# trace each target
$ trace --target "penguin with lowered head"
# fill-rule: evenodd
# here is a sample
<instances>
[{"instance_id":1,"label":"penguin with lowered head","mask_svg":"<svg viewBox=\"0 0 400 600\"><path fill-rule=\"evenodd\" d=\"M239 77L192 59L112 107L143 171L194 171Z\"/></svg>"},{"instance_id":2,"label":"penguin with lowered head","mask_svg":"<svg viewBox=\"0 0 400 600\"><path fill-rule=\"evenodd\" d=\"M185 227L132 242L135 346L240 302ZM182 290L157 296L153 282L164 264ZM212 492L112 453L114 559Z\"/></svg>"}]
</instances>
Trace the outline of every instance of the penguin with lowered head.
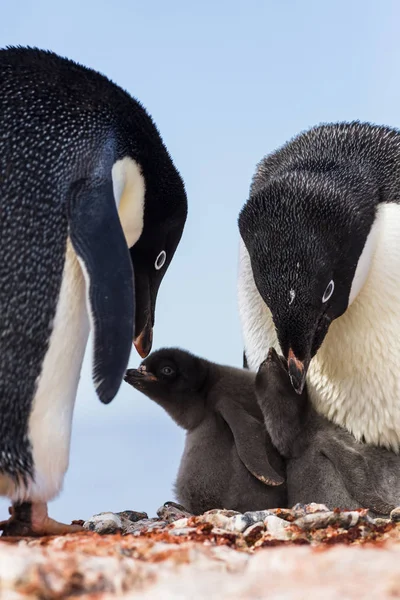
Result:
<instances>
[{"instance_id":1,"label":"penguin with lowered head","mask_svg":"<svg viewBox=\"0 0 400 600\"><path fill-rule=\"evenodd\" d=\"M322 125L299 135L259 163L251 185L250 196L238 217L241 239L238 293L246 359L250 370L257 370L271 346L286 357L292 386L300 395L306 382L310 398L317 411L352 433L357 440L399 451L400 438L400 297L398 283L400 268L400 132L394 128L354 122Z\"/></svg>"},{"instance_id":2,"label":"penguin with lowered head","mask_svg":"<svg viewBox=\"0 0 400 600\"><path fill-rule=\"evenodd\" d=\"M133 341L142 358L151 350L157 291L178 246L186 220L187 202L184 185L153 121L141 104L103 75L48 51L19 47L0 50L0 347L1 363L0 394L0 494L12 499L11 519L1 525L5 534L59 534L79 528L55 522L47 514L47 502L59 493L68 464L72 414L89 328L93 335L93 378L98 398L108 404L117 393L127 366Z\"/></svg>"},{"instance_id":3,"label":"penguin with lowered head","mask_svg":"<svg viewBox=\"0 0 400 600\"><path fill-rule=\"evenodd\" d=\"M155 351L143 361L139 369L129 369L126 374L125 381L160 405L186 433L185 445L175 485L175 491L179 502L194 514L200 514L213 508L225 508L241 512L285 506L287 502L284 480L284 462L273 446L264 426L262 413L257 403L254 386L255 374L245 370L215 364L179 349L169 348Z\"/></svg>"},{"instance_id":4,"label":"penguin with lowered head","mask_svg":"<svg viewBox=\"0 0 400 600\"><path fill-rule=\"evenodd\" d=\"M352 434L317 413L309 401L306 385L299 396L293 389L288 372L287 361L271 347L266 360L261 363L256 377L255 386L256 396L263 414L266 428L274 445L285 459L288 505L292 506L297 503L306 504L313 502L322 503L332 509L337 508L345 509L368 508L377 515L386 516L400 504L400 456L385 448L368 445L357 441Z\"/></svg>"}]
</instances>

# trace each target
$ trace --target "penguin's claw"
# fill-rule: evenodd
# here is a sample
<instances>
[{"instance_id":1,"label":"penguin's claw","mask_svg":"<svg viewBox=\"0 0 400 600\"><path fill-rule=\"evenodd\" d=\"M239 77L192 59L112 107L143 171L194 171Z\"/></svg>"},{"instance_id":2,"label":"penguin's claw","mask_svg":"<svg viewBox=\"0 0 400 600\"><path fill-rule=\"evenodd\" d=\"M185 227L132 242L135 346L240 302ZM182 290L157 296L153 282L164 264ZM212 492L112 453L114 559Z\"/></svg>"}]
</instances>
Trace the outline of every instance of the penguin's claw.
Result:
<instances>
[{"instance_id":1,"label":"penguin's claw","mask_svg":"<svg viewBox=\"0 0 400 600\"><path fill-rule=\"evenodd\" d=\"M84 531L84 528L76 522L70 525L64 524L54 520L49 517L47 511L47 505L44 503L24 503L14 505L8 510L11 516L8 520L0 522L0 531L2 531L2 537L34 537L62 535Z\"/></svg>"}]
</instances>

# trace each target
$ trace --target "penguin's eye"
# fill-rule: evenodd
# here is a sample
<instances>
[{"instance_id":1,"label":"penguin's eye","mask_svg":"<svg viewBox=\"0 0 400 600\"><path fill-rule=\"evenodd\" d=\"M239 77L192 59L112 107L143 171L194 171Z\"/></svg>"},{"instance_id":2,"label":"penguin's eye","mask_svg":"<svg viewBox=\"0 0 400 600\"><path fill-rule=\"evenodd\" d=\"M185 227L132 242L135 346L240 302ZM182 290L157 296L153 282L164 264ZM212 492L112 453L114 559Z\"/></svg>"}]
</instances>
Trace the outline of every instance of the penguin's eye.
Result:
<instances>
[{"instance_id":1,"label":"penguin's eye","mask_svg":"<svg viewBox=\"0 0 400 600\"><path fill-rule=\"evenodd\" d=\"M160 252L155 261L155 262L154 266L156 270L160 270L163 266L165 264L166 258L166 253L164 250Z\"/></svg>"},{"instance_id":2,"label":"penguin's eye","mask_svg":"<svg viewBox=\"0 0 400 600\"><path fill-rule=\"evenodd\" d=\"M328 301L332 295L334 290L334 282L335 281L331 280L328 285L324 293L322 298L322 302L324 303Z\"/></svg>"},{"instance_id":3,"label":"penguin's eye","mask_svg":"<svg viewBox=\"0 0 400 600\"><path fill-rule=\"evenodd\" d=\"M166 376L170 376L174 374L174 370L169 366L165 366L161 369L161 373Z\"/></svg>"}]
</instances>

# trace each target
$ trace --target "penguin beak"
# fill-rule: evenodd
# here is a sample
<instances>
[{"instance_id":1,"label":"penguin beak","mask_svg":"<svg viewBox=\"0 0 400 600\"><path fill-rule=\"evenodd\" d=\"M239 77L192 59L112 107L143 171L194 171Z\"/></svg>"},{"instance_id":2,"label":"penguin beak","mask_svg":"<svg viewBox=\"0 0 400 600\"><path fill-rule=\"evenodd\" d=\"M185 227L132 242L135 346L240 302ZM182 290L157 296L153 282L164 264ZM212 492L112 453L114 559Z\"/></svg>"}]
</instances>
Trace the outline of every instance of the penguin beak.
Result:
<instances>
[{"instance_id":1,"label":"penguin beak","mask_svg":"<svg viewBox=\"0 0 400 600\"><path fill-rule=\"evenodd\" d=\"M306 379L307 372L310 360L308 359L302 360L304 361L298 359L291 348L289 348L288 357L287 356L288 366L288 370L290 377L291 382L294 389L299 396L303 391Z\"/></svg>"},{"instance_id":2,"label":"penguin beak","mask_svg":"<svg viewBox=\"0 0 400 600\"><path fill-rule=\"evenodd\" d=\"M281 351L287 361L290 380L293 388L297 394L301 395L305 387L307 374L311 360L316 353L323 340L329 325L329 321L319 314L312 311L305 311L301 305L298 311L292 310L286 313L272 312L274 322Z\"/></svg>"},{"instance_id":3,"label":"penguin beak","mask_svg":"<svg viewBox=\"0 0 400 600\"><path fill-rule=\"evenodd\" d=\"M285 353L288 363L288 369L292 385L294 389L298 394L302 394L306 381L306 377L312 357L316 354L321 345L324 340L330 324L332 320L327 314L323 313L322 315L312 316L308 321L302 320L293 320L290 324L290 328L292 332L291 336L280 336L281 348L288 349L287 354ZM311 332L307 335L302 332ZM292 349L295 348L296 352Z\"/></svg>"},{"instance_id":4,"label":"penguin beak","mask_svg":"<svg viewBox=\"0 0 400 600\"><path fill-rule=\"evenodd\" d=\"M146 358L151 351L153 339L153 330L155 306L155 295L152 287L152 283L149 277L144 271L137 268L135 271L135 331L133 343L138 353L142 358Z\"/></svg>"},{"instance_id":5,"label":"penguin beak","mask_svg":"<svg viewBox=\"0 0 400 600\"><path fill-rule=\"evenodd\" d=\"M134 387L140 387L142 382L157 381L156 376L150 372L146 371L145 367L139 367L139 369L128 369L124 377L124 381L128 383Z\"/></svg>"},{"instance_id":6,"label":"penguin beak","mask_svg":"<svg viewBox=\"0 0 400 600\"><path fill-rule=\"evenodd\" d=\"M155 271L151 263L151 269L138 251L135 255L135 245L130 251L134 270L135 292L135 330L133 343L138 353L142 358L146 358L152 349L153 337L153 331L155 319L155 311L158 292L165 271Z\"/></svg>"},{"instance_id":7,"label":"penguin beak","mask_svg":"<svg viewBox=\"0 0 400 600\"><path fill-rule=\"evenodd\" d=\"M133 343L138 353L142 358L146 358L150 352L152 347L153 335L153 329L150 321L147 321L144 328L138 336L134 338Z\"/></svg>"}]
</instances>

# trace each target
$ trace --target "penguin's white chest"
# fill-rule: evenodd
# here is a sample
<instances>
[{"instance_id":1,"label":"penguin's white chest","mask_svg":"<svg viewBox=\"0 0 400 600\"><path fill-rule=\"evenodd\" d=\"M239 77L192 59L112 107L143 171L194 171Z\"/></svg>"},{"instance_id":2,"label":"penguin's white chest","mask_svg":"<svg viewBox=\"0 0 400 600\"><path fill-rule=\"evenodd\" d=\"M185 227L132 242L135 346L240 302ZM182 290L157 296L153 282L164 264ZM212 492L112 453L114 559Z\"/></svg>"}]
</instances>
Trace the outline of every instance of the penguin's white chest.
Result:
<instances>
[{"instance_id":1,"label":"penguin's white chest","mask_svg":"<svg viewBox=\"0 0 400 600\"><path fill-rule=\"evenodd\" d=\"M60 491L65 473L68 467L72 418L82 363L89 332L89 324L86 307L85 282L75 253L68 239L62 282L48 350L45 357L35 396L29 421L29 432L35 469L35 480L29 484L28 491L16 490L17 495L23 493L32 501L48 501Z\"/></svg>"},{"instance_id":2,"label":"penguin's white chest","mask_svg":"<svg viewBox=\"0 0 400 600\"><path fill-rule=\"evenodd\" d=\"M0 477L0 494L9 496L13 501L47 502L60 492L65 474L68 467L73 412L82 364L90 328L85 277L89 281L86 271L79 261L68 238L61 287L48 348L37 383L37 389L33 400L28 429L32 450L35 472L34 480L29 482L27 486L17 486L7 477ZM144 220L144 206L145 184L140 168L134 161L127 157L115 163L112 172L114 196L125 237L129 248L134 245L142 233Z\"/></svg>"},{"instance_id":3,"label":"penguin's white chest","mask_svg":"<svg viewBox=\"0 0 400 600\"><path fill-rule=\"evenodd\" d=\"M308 386L311 398L317 409L331 420L349 429L357 439L391 448L397 452L400 448L400 257L400 206L396 204L387 204L380 207L378 241L367 280L361 291L342 317L333 322L321 347L311 363L308 376Z\"/></svg>"},{"instance_id":4,"label":"penguin's white chest","mask_svg":"<svg viewBox=\"0 0 400 600\"><path fill-rule=\"evenodd\" d=\"M317 410L334 422L348 429L358 439L377 445L381 445L399 451L400 445L400 205L387 204L380 207L378 239L369 273L363 288L343 316L333 322L321 347L311 362L308 374L308 387L311 399ZM249 257L242 241L241 243L239 277L239 305L245 349L249 367L255 371L266 356L270 346L279 347L271 314L258 292L253 279Z\"/></svg>"}]
</instances>

